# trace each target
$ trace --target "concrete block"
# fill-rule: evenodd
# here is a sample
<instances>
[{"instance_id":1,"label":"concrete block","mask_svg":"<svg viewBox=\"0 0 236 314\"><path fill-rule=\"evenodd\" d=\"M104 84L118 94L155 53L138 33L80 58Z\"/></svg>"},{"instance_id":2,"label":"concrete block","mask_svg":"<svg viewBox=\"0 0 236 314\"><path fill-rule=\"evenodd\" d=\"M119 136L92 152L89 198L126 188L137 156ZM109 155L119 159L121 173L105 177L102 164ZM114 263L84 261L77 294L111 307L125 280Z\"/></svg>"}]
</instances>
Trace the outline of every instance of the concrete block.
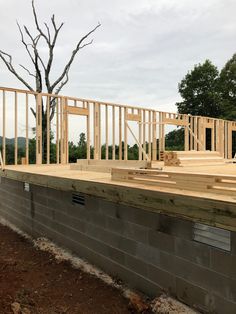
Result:
<instances>
[{"instance_id":1,"label":"concrete block","mask_svg":"<svg viewBox=\"0 0 236 314\"><path fill-rule=\"evenodd\" d=\"M99 206L100 200L98 198L91 196L85 198L85 206L86 210L97 212L99 211Z\"/></svg>"},{"instance_id":2,"label":"concrete block","mask_svg":"<svg viewBox=\"0 0 236 314\"><path fill-rule=\"evenodd\" d=\"M107 223L106 218L105 216L99 213L95 212L89 212L88 215L88 221L93 224L99 226L103 228L106 228Z\"/></svg>"},{"instance_id":3,"label":"concrete block","mask_svg":"<svg viewBox=\"0 0 236 314\"><path fill-rule=\"evenodd\" d=\"M52 216L51 218L59 223L65 224L66 225L74 229L84 233L86 232L86 228L87 224L85 221L75 218L59 211L52 210Z\"/></svg>"},{"instance_id":4,"label":"concrete block","mask_svg":"<svg viewBox=\"0 0 236 314\"><path fill-rule=\"evenodd\" d=\"M191 282L198 286L207 290L210 290L219 295L234 302L236 301L236 280L231 279L209 269L192 263L179 257L175 257L175 261L173 264L173 272L176 276L186 280L186 281Z\"/></svg>"},{"instance_id":5,"label":"concrete block","mask_svg":"<svg viewBox=\"0 0 236 314\"><path fill-rule=\"evenodd\" d=\"M142 276L147 277L148 272L148 268L147 264L143 261L132 256L128 254L125 254L125 266L129 269Z\"/></svg>"},{"instance_id":6,"label":"concrete block","mask_svg":"<svg viewBox=\"0 0 236 314\"><path fill-rule=\"evenodd\" d=\"M236 255L236 232L231 232L231 253L234 255Z\"/></svg>"},{"instance_id":7,"label":"concrete block","mask_svg":"<svg viewBox=\"0 0 236 314\"><path fill-rule=\"evenodd\" d=\"M210 301L209 293L208 291L193 284L187 281L177 277L176 280L176 292L177 298L183 302L184 303L190 306L195 308L201 312L207 312L208 307L209 309Z\"/></svg>"},{"instance_id":8,"label":"concrete block","mask_svg":"<svg viewBox=\"0 0 236 314\"><path fill-rule=\"evenodd\" d=\"M64 204L71 204L72 200L72 191L61 191L49 188L47 190L47 197L48 199L53 201L54 200L59 200Z\"/></svg>"},{"instance_id":9,"label":"concrete block","mask_svg":"<svg viewBox=\"0 0 236 314\"><path fill-rule=\"evenodd\" d=\"M31 195L32 199L31 197L32 202L40 204L46 206L48 206L48 200L46 194L45 192L45 194L41 194L33 192L30 193L32 193Z\"/></svg>"},{"instance_id":10,"label":"concrete block","mask_svg":"<svg viewBox=\"0 0 236 314\"><path fill-rule=\"evenodd\" d=\"M97 197L97 205L98 203L100 213L105 215L109 217L118 218L118 209L120 205L119 204L104 200L102 199L98 199Z\"/></svg>"},{"instance_id":11,"label":"concrete block","mask_svg":"<svg viewBox=\"0 0 236 314\"><path fill-rule=\"evenodd\" d=\"M178 237L183 238L188 240L192 240L193 236L193 224L192 222L187 220L169 216L165 215L160 215L158 228L157 229L158 231L172 235Z\"/></svg>"},{"instance_id":12,"label":"concrete block","mask_svg":"<svg viewBox=\"0 0 236 314\"><path fill-rule=\"evenodd\" d=\"M39 195L47 197L48 190L51 190L46 187L41 186L37 185L30 184L30 192L34 193L35 194L39 194Z\"/></svg>"},{"instance_id":13,"label":"concrete block","mask_svg":"<svg viewBox=\"0 0 236 314\"><path fill-rule=\"evenodd\" d=\"M64 242L66 248L70 248L74 252L80 257L99 267L114 278L118 278L124 281L127 285L129 287L136 289L153 297L157 295L161 292L161 287L144 277L138 274L124 266L112 260L106 256L104 256L93 250L87 247L84 247L82 243L76 242L70 239L66 238Z\"/></svg>"},{"instance_id":14,"label":"concrete block","mask_svg":"<svg viewBox=\"0 0 236 314\"><path fill-rule=\"evenodd\" d=\"M148 243L148 228L140 225L134 224L130 222L127 222L119 218L110 217L106 216L107 225L106 228L112 231L130 239L137 241L137 242Z\"/></svg>"},{"instance_id":15,"label":"concrete block","mask_svg":"<svg viewBox=\"0 0 236 314\"><path fill-rule=\"evenodd\" d=\"M170 253L174 254L175 248L174 237L170 235L166 234L162 232L151 230L149 230L148 235L148 239L149 245L157 248L163 251L170 252Z\"/></svg>"},{"instance_id":16,"label":"concrete block","mask_svg":"<svg viewBox=\"0 0 236 314\"><path fill-rule=\"evenodd\" d=\"M61 234L62 240L65 236L66 237L83 244L85 246L86 246L94 251L98 252L98 253L108 257L113 260L120 263L124 264L124 254L121 249L110 246L98 238L93 237L78 231L62 224L55 222L52 229Z\"/></svg>"},{"instance_id":17,"label":"concrete block","mask_svg":"<svg viewBox=\"0 0 236 314\"><path fill-rule=\"evenodd\" d=\"M125 237L129 238L141 243L148 244L148 234L149 230L147 227L135 224L128 222L124 222L124 231L123 233Z\"/></svg>"},{"instance_id":18,"label":"concrete block","mask_svg":"<svg viewBox=\"0 0 236 314\"><path fill-rule=\"evenodd\" d=\"M118 249L120 249L122 251L126 252L131 255L135 256L137 248L137 242L134 241L126 238L120 237L120 240L118 244Z\"/></svg>"},{"instance_id":19,"label":"concrete block","mask_svg":"<svg viewBox=\"0 0 236 314\"><path fill-rule=\"evenodd\" d=\"M212 299L212 310L211 308L212 313L219 314L235 314L236 312L236 303L234 302L230 302L230 301L225 299L218 295L213 294Z\"/></svg>"},{"instance_id":20,"label":"concrete block","mask_svg":"<svg viewBox=\"0 0 236 314\"><path fill-rule=\"evenodd\" d=\"M160 253L161 255L160 250L157 249L153 247L151 247L141 243L139 243L137 244L136 253L136 257L146 263L155 265L156 266L160 266L161 264Z\"/></svg>"},{"instance_id":21,"label":"concrete block","mask_svg":"<svg viewBox=\"0 0 236 314\"><path fill-rule=\"evenodd\" d=\"M194 263L199 264L206 267L210 267L210 259L211 247L207 245L192 241L186 240L182 238L177 238L176 236L175 241L175 253L176 255L186 259Z\"/></svg>"},{"instance_id":22,"label":"concrete block","mask_svg":"<svg viewBox=\"0 0 236 314\"><path fill-rule=\"evenodd\" d=\"M215 271L236 280L236 255L233 255L229 253L218 249L212 248L211 253L211 268Z\"/></svg>"},{"instance_id":23,"label":"concrete block","mask_svg":"<svg viewBox=\"0 0 236 314\"><path fill-rule=\"evenodd\" d=\"M156 229L159 223L159 214L146 210L129 206L119 205L118 209L117 210L117 218L121 218L122 220L134 223L139 225L148 227L149 228Z\"/></svg>"},{"instance_id":24,"label":"concrete block","mask_svg":"<svg viewBox=\"0 0 236 314\"><path fill-rule=\"evenodd\" d=\"M148 265L148 273L147 277L153 282L160 286L165 290L173 295L177 294L176 293L176 285L175 276L172 274L160 268L156 267L152 265Z\"/></svg>"},{"instance_id":25,"label":"concrete block","mask_svg":"<svg viewBox=\"0 0 236 314\"><path fill-rule=\"evenodd\" d=\"M39 214L46 216L51 219L53 219L53 213L52 215L53 210L48 207L43 205L39 203L34 203L34 209L36 217L38 213Z\"/></svg>"},{"instance_id":26,"label":"concrete block","mask_svg":"<svg viewBox=\"0 0 236 314\"><path fill-rule=\"evenodd\" d=\"M106 220L106 228L118 234L123 235L125 233L126 229L126 224L124 220L118 218L114 218L109 216L105 216Z\"/></svg>"},{"instance_id":27,"label":"concrete block","mask_svg":"<svg viewBox=\"0 0 236 314\"><path fill-rule=\"evenodd\" d=\"M65 209L62 212L69 216L85 221L89 221L91 216L89 212L89 211L86 210L84 206L81 206L69 205L63 208ZM56 209L54 206L52 207Z\"/></svg>"},{"instance_id":28,"label":"concrete block","mask_svg":"<svg viewBox=\"0 0 236 314\"><path fill-rule=\"evenodd\" d=\"M26 217L21 215L16 211L14 211L10 208L5 207L7 208L3 209L0 209L0 215L8 221L13 224L18 228L24 232L30 235L31 235L32 229L32 223L30 219Z\"/></svg>"}]
</instances>

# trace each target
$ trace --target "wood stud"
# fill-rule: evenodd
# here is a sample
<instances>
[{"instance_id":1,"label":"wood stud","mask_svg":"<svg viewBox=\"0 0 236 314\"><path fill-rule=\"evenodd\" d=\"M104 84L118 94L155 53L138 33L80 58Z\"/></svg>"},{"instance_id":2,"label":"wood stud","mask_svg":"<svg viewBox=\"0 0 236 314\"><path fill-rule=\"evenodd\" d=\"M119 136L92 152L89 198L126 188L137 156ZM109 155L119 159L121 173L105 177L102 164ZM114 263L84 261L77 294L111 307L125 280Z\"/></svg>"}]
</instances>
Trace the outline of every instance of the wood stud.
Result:
<instances>
[{"instance_id":1,"label":"wood stud","mask_svg":"<svg viewBox=\"0 0 236 314\"><path fill-rule=\"evenodd\" d=\"M236 126L235 122L212 118L162 112L143 108L106 103L69 97L65 97L47 94L8 88L0 88L2 92L2 153L3 163L6 164L6 135L7 93L14 93L14 163L18 165L18 94L25 94L25 122L26 126L25 135L26 139L25 150L25 163L29 164L29 109L32 105L29 101L29 96L34 95L36 104L36 164L42 164L43 160L42 125L42 103L44 96L46 100L46 111L47 115L46 124L47 133L46 146L46 162L50 165L50 134L51 130L50 111L50 102L54 97L55 101L56 115L55 121L56 125L56 163L68 163L69 159L68 152L68 116L71 115L85 116L86 120L87 159L90 159L91 133L91 129L93 128L94 159L99 160L102 158L101 153L101 146L105 144L105 160L110 158L128 161L128 142L130 134L128 131L128 121L132 121L137 123L137 129L132 131L136 142L139 148L139 160L149 159L155 161L158 155L157 144L159 141L159 151L165 151L165 125L174 125L184 128L184 135L185 151L193 150L198 151L202 151L206 150L206 130L211 129L211 150L219 152L222 157L232 159L232 132L236 130ZM111 155L109 157L109 140L112 148ZM116 144L119 143L118 156L116 156ZM102 136L105 136L105 143L101 142ZM74 102L73 106L68 105L70 101ZM157 126L159 131L157 135Z\"/></svg>"}]
</instances>

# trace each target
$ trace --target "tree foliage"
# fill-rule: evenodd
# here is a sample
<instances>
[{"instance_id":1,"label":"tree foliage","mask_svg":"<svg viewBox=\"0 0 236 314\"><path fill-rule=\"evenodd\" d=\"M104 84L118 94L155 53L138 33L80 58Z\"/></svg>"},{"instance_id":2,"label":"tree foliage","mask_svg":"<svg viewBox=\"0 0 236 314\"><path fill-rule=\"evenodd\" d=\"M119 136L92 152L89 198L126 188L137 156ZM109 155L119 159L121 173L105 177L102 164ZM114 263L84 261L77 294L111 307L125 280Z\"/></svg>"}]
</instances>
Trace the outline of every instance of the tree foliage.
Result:
<instances>
[{"instance_id":1,"label":"tree foliage","mask_svg":"<svg viewBox=\"0 0 236 314\"><path fill-rule=\"evenodd\" d=\"M236 52L232 57L226 64L221 71L219 81L219 86L221 101L221 107L222 117L225 119L232 120L236 120Z\"/></svg>"},{"instance_id":2,"label":"tree foliage","mask_svg":"<svg viewBox=\"0 0 236 314\"><path fill-rule=\"evenodd\" d=\"M183 99L183 101L176 104L178 109L178 112L188 114L215 117L219 117L221 113L220 99L218 87L219 81L219 73L217 67L212 64L208 59L202 64L195 65L192 71L188 72L179 85L179 92Z\"/></svg>"}]
</instances>

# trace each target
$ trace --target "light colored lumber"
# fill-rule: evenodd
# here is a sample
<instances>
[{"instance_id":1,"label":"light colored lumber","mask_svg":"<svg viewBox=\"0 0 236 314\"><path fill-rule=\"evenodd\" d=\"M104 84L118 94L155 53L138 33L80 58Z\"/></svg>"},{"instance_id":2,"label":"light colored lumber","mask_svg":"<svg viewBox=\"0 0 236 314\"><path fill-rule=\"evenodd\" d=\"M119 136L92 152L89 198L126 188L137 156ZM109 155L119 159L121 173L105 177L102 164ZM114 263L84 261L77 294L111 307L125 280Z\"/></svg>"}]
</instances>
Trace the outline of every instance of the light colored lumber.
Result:
<instances>
[{"instance_id":1,"label":"light colored lumber","mask_svg":"<svg viewBox=\"0 0 236 314\"><path fill-rule=\"evenodd\" d=\"M87 108L83 108L72 106L67 106L66 109L68 114L78 115L87 116L89 115L89 110Z\"/></svg>"},{"instance_id":2,"label":"light colored lumber","mask_svg":"<svg viewBox=\"0 0 236 314\"><path fill-rule=\"evenodd\" d=\"M17 94L15 91L14 104L15 119L14 123L15 121L15 133L14 154L14 162L16 166L18 162L18 103Z\"/></svg>"},{"instance_id":3,"label":"light colored lumber","mask_svg":"<svg viewBox=\"0 0 236 314\"><path fill-rule=\"evenodd\" d=\"M42 164L42 94L37 94L36 97L36 164Z\"/></svg>"},{"instance_id":4,"label":"light colored lumber","mask_svg":"<svg viewBox=\"0 0 236 314\"><path fill-rule=\"evenodd\" d=\"M6 163L6 103L5 90L3 90L3 116L2 120L3 118L2 125L3 129L2 133L3 131L2 144L2 156L4 166Z\"/></svg>"}]
</instances>

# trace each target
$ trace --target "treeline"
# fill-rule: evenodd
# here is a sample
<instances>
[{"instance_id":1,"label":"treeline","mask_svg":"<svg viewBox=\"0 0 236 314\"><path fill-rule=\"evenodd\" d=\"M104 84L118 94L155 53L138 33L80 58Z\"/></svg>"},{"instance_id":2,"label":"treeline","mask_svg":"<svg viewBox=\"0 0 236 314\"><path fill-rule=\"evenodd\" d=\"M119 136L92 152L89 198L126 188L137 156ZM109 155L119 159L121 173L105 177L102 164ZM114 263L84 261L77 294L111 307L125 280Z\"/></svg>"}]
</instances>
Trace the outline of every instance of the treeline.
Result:
<instances>
[{"instance_id":1,"label":"treeline","mask_svg":"<svg viewBox=\"0 0 236 314\"><path fill-rule=\"evenodd\" d=\"M69 162L73 163L77 161L77 159L87 159L87 145L85 133L81 133L79 136L79 140L77 144L69 140L68 146L69 152ZM182 134L177 133L172 136L173 131L166 135L166 150L184 150L184 135L182 130ZM14 164L14 139L8 139L6 146L6 164ZM29 139L29 164L35 164L36 160L36 139ZM138 160L139 156L139 148L137 144L135 144L132 146L128 145L127 153L129 160ZM20 158L25 157L26 153L25 146L25 141L23 137L18 146L18 164L22 163ZM56 144L52 142L50 145L50 163L56 163ZM101 147L101 158L105 160L106 154L106 146L104 143ZM109 159L112 159L113 149L112 145L108 145L108 153ZM119 145L115 145L115 158L119 160ZM90 148L90 158L94 158L94 148L92 145ZM122 158L124 158L124 142L122 142ZM146 142L147 152L148 154L148 142ZM0 150L2 150L1 140L0 142ZM159 154L158 149L157 151L157 159ZM157 138L157 149L159 143ZM151 147L152 150L152 144ZM43 159L46 160L46 158Z\"/></svg>"}]
</instances>

